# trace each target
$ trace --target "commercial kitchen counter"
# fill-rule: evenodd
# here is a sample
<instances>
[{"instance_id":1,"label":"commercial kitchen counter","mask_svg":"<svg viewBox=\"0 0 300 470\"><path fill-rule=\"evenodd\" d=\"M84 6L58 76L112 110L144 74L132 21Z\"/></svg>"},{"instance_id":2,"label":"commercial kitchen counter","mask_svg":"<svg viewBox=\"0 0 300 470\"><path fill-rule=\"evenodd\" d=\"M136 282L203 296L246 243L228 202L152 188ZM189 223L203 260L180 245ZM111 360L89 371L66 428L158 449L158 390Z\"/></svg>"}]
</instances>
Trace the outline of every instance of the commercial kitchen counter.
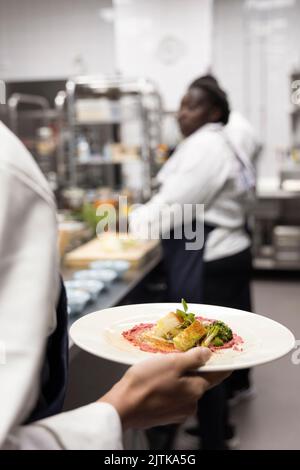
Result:
<instances>
[{"instance_id":1,"label":"commercial kitchen counter","mask_svg":"<svg viewBox=\"0 0 300 470\"><path fill-rule=\"evenodd\" d=\"M289 191L280 187L280 182L279 178L263 178L258 180L257 189L257 201L253 211L254 221L253 241L254 267L258 269L276 271L292 271L296 272L300 270L300 249L298 232L300 225L300 191Z\"/></svg>"},{"instance_id":2,"label":"commercial kitchen counter","mask_svg":"<svg viewBox=\"0 0 300 470\"><path fill-rule=\"evenodd\" d=\"M126 299L147 277L158 266L161 261L161 254L160 250L156 250L150 260L143 265L142 266L130 269L122 278L117 280L110 285L108 289L103 291L95 302L92 302L87 305L82 314L70 317L69 322L69 327L77 320L83 316L92 312L109 308L126 303ZM63 276L65 280L70 278L75 270L64 269ZM77 349L70 338L70 357L72 358Z\"/></svg>"},{"instance_id":3,"label":"commercial kitchen counter","mask_svg":"<svg viewBox=\"0 0 300 470\"><path fill-rule=\"evenodd\" d=\"M300 198L300 191L289 191L280 187L280 179L275 177L272 178L260 178L257 183L257 198L260 200L271 199L275 200L298 199Z\"/></svg>"}]
</instances>

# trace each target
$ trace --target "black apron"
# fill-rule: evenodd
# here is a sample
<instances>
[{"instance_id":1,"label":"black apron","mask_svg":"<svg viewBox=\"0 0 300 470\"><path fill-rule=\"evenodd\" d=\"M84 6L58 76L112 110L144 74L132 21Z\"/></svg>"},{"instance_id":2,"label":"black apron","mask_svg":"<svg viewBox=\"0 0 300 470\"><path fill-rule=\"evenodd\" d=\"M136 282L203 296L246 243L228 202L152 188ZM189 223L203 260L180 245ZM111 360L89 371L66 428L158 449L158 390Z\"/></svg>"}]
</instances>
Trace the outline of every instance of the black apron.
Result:
<instances>
[{"instance_id":1,"label":"black apron","mask_svg":"<svg viewBox=\"0 0 300 470\"><path fill-rule=\"evenodd\" d=\"M67 386L68 364L68 325L67 302L65 287L61 279L60 293L56 311L57 321L56 329L48 339L46 349L44 361L41 373L41 383L39 396L35 407L24 424L28 424L35 421L60 413L62 410Z\"/></svg>"},{"instance_id":2,"label":"black apron","mask_svg":"<svg viewBox=\"0 0 300 470\"><path fill-rule=\"evenodd\" d=\"M204 281L204 250L206 241L209 234L214 228L214 227L204 223L204 240L203 247L198 250L186 250L186 243L191 241L183 237L179 240L174 238L173 232L169 240L162 240L163 253L167 276L168 294L168 301L173 302L179 302L183 297L188 303L203 303L205 290ZM201 430L202 448L206 450L224 450L224 431L225 401L226 399L224 386L221 384L206 393L199 402L198 407L198 412L201 417Z\"/></svg>"},{"instance_id":3,"label":"black apron","mask_svg":"<svg viewBox=\"0 0 300 470\"><path fill-rule=\"evenodd\" d=\"M202 303L204 291L204 260L203 258L205 245L208 235L215 227L205 223L204 226L204 241L202 249L192 250L186 250L186 243L194 242L196 237L193 239L187 239L184 235L184 230L182 230L182 235L181 239L174 239L174 231L171 232L170 239L162 239L162 243L164 262L166 270L168 291L168 302L180 302L183 297L189 303ZM195 220L192 223L192 229L195 233L196 225Z\"/></svg>"}]
</instances>

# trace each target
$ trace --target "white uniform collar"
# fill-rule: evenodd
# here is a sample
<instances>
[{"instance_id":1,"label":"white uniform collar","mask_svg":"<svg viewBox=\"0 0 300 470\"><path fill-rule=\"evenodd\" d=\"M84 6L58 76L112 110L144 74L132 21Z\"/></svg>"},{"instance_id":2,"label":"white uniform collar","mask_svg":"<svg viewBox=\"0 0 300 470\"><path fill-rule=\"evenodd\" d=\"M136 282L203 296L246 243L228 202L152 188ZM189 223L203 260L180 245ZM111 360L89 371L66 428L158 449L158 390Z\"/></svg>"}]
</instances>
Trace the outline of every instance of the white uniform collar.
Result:
<instances>
[{"instance_id":1,"label":"white uniform collar","mask_svg":"<svg viewBox=\"0 0 300 470\"><path fill-rule=\"evenodd\" d=\"M201 127L199 129L189 136L190 137L192 137L194 135L204 131L217 131L222 130L224 126L223 123L219 122L215 123L208 123Z\"/></svg>"}]
</instances>

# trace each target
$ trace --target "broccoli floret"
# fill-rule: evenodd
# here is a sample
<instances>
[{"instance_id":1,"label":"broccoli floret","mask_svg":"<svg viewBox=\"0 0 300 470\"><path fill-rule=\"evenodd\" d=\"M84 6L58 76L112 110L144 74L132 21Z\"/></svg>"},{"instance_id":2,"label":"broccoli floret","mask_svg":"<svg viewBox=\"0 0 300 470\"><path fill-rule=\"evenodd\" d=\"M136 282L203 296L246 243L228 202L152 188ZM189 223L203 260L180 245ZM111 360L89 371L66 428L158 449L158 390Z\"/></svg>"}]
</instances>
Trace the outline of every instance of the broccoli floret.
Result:
<instances>
[{"instance_id":1,"label":"broccoli floret","mask_svg":"<svg viewBox=\"0 0 300 470\"><path fill-rule=\"evenodd\" d=\"M220 329L218 334L217 337L223 341L225 343L232 340L233 336L232 331L228 325L221 321L218 321L214 323L217 324Z\"/></svg>"},{"instance_id":2,"label":"broccoli floret","mask_svg":"<svg viewBox=\"0 0 300 470\"><path fill-rule=\"evenodd\" d=\"M207 347L208 347L212 342L214 346L224 345L223 344L226 343L231 340L233 336L232 334L232 330L226 324L221 321L214 321L207 329L207 333L205 338L201 345ZM219 344L215 344L216 340L218 340ZM221 341L222 343L221 345L220 343Z\"/></svg>"},{"instance_id":3,"label":"broccoli floret","mask_svg":"<svg viewBox=\"0 0 300 470\"><path fill-rule=\"evenodd\" d=\"M224 345L224 343L220 338L216 337L215 337L212 342L211 344L216 347L220 347Z\"/></svg>"}]
</instances>

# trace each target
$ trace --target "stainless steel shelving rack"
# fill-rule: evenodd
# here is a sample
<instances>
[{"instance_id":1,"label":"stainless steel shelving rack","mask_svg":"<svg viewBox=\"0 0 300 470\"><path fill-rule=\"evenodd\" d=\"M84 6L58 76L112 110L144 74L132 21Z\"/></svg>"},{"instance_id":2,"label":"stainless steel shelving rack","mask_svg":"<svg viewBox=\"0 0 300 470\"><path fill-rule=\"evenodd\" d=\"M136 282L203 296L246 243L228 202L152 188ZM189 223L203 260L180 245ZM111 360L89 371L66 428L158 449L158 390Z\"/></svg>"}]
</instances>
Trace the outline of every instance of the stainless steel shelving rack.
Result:
<instances>
[{"instance_id":1,"label":"stainless steel shelving rack","mask_svg":"<svg viewBox=\"0 0 300 470\"><path fill-rule=\"evenodd\" d=\"M60 159L61 155L57 150L53 150L51 157L47 163L46 168L44 168L41 156L37 150L35 145L37 140L36 132L38 127L44 126L48 127L52 125L56 126L56 124L59 120L60 113L57 108L52 109L48 100L43 96L21 93L13 93L8 100L7 105L7 123L12 131L22 140L34 157L47 179L50 173L56 175L57 180L55 186L61 182L62 177L60 177L61 169Z\"/></svg>"},{"instance_id":2,"label":"stainless steel shelving rack","mask_svg":"<svg viewBox=\"0 0 300 470\"><path fill-rule=\"evenodd\" d=\"M253 246L254 250L254 268L274 271L278 270L295 271L300 271L300 165L299 157L300 153L300 103L294 100L293 96L300 83L300 72L294 72L290 77L291 106L289 115L290 123L290 149L281 149L282 157L281 165L278 177L270 186L268 185L258 191L257 202L254 212L254 218L255 224Z\"/></svg>"},{"instance_id":3,"label":"stainless steel shelving rack","mask_svg":"<svg viewBox=\"0 0 300 470\"><path fill-rule=\"evenodd\" d=\"M118 128L124 124L122 116L112 117L105 120L97 119L83 122L79 120L76 110L76 103L87 98L94 101L104 98L113 106L120 101L122 97L130 97L136 102L137 118L141 124L141 130L139 154L143 165L143 190L142 199L147 200L151 194L151 181L155 171L155 153L158 145L161 141L161 123L162 105L160 95L156 87L151 81L143 79L103 78L92 76L68 79L66 86L66 98L68 122L70 142L69 140L68 162L69 186L76 186L78 179L78 169L79 165L77 157L77 136L80 128L89 126L94 127L99 127L99 133L104 126L111 127L112 133L118 133ZM119 139L114 136L114 140L116 143ZM103 161L102 164L107 164L107 161Z\"/></svg>"},{"instance_id":4,"label":"stainless steel shelving rack","mask_svg":"<svg viewBox=\"0 0 300 470\"><path fill-rule=\"evenodd\" d=\"M258 193L257 203L253 214L255 223L254 228L253 240L254 268L274 271L278 270L295 271L300 271L300 248L298 240L300 235L295 234L293 228L300 227L300 192L289 192L279 188ZM282 228L285 233L280 235Z\"/></svg>"}]
</instances>

